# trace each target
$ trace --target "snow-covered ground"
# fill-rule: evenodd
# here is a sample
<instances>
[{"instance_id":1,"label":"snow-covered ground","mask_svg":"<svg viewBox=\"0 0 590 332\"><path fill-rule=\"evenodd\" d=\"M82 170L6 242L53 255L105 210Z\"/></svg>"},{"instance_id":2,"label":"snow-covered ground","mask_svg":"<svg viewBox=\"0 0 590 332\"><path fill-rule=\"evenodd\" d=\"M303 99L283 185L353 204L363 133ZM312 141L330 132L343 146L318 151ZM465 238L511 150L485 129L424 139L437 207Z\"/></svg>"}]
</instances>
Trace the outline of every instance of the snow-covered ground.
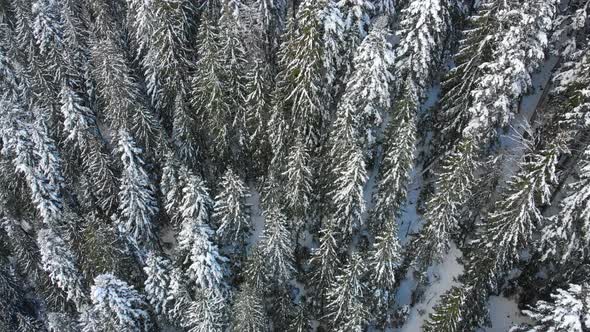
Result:
<instances>
[{"instance_id":1,"label":"snow-covered ground","mask_svg":"<svg viewBox=\"0 0 590 332\"><path fill-rule=\"evenodd\" d=\"M396 330L400 332L413 332L420 331L424 322L433 311L433 307L438 303L440 296L459 283L455 280L463 271L463 266L457 260L462 255L460 250L452 243L450 250L441 263L428 269L428 275L431 282L421 300L413 305L407 320L401 329ZM415 287L415 283L411 277L403 281L400 286L396 298L397 302L401 305L411 304L412 290Z\"/></svg>"},{"instance_id":2,"label":"snow-covered ground","mask_svg":"<svg viewBox=\"0 0 590 332\"><path fill-rule=\"evenodd\" d=\"M522 315L519 310L516 301L513 299L500 296L491 296L488 302L488 307L492 326L479 330L487 332L505 332L514 326L523 323L530 323L531 321L527 317Z\"/></svg>"}]
</instances>

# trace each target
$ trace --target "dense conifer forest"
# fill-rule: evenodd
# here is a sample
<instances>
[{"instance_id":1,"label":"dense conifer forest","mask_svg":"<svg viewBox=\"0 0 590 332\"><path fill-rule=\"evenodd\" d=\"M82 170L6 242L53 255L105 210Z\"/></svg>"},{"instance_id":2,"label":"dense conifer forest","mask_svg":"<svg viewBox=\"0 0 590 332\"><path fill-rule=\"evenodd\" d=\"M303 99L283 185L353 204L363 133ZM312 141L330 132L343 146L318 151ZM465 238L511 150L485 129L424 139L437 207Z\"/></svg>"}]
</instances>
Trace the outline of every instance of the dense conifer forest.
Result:
<instances>
[{"instance_id":1,"label":"dense conifer forest","mask_svg":"<svg viewBox=\"0 0 590 332\"><path fill-rule=\"evenodd\" d=\"M590 332L590 0L0 0L0 332L91 332L433 331Z\"/></svg>"}]
</instances>

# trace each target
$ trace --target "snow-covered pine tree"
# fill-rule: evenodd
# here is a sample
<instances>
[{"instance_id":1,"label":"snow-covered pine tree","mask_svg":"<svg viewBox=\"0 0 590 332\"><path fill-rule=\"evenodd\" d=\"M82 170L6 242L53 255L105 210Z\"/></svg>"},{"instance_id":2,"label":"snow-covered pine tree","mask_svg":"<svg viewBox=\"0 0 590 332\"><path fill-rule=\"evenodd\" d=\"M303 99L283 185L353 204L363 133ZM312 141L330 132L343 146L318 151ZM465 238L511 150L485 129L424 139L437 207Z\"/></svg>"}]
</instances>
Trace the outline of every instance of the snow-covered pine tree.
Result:
<instances>
[{"instance_id":1,"label":"snow-covered pine tree","mask_svg":"<svg viewBox=\"0 0 590 332\"><path fill-rule=\"evenodd\" d=\"M370 217L371 225L374 229L379 230L394 223L407 196L407 188L411 170L413 166L416 136L416 127L413 113L416 107L417 97L411 94L413 90L408 90L395 104L395 108L385 131L383 147L383 159L380 166L376 190L373 196L374 205Z\"/></svg>"},{"instance_id":2,"label":"snow-covered pine tree","mask_svg":"<svg viewBox=\"0 0 590 332\"><path fill-rule=\"evenodd\" d=\"M375 237L375 242L370 253L369 266L372 276L371 283L374 288L375 293L375 297L378 297L378 302L380 307L385 307L380 304L390 303L393 297L396 283L396 275L403 258L402 251L398 236L398 231L397 220L395 220L384 225L382 232Z\"/></svg>"},{"instance_id":3,"label":"snow-covered pine tree","mask_svg":"<svg viewBox=\"0 0 590 332\"><path fill-rule=\"evenodd\" d=\"M189 332L221 332L226 330L225 300L219 293L212 289L207 288L197 289L196 292L195 298L190 304L186 311L185 315L182 319L182 326Z\"/></svg>"},{"instance_id":4,"label":"snow-covered pine tree","mask_svg":"<svg viewBox=\"0 0 590 332\"><path fill-rule=\"evenodd\" d=\"M269 134L267 130L267 123L269 119L271 107L270 98L271 88L272 84L271 69L267 62L257 59L251 67L246 76L246 106L247 146L247 153L249 157L248 161L253 169L255 175L259 176L263 175L267 172L271 157L272 149L269 143Z\"/></svg>"},{"instance_id":5,"label":"snow-covered pine tree","mask_svg":"<svg viewBox=\"0 0 590 332\"><path fill-rule=\"evenodd\" d=\"M541 0L535 0L523 4L508 2L501 2L495 3L500 7L494 15L495 20L487 24L494 24L493 36L492 59L480 65L484 70L479 76L476 86L470 93L473 97L468 112L469 119L463 134L475 136L485 140L495 137L495 128L506 126L514 111L514 107L521 96L529 90L532 84L530 74L540 66L545 57L545 51L555 9L553 3Z\"/></svg>"},{"instance_id":6,"label":"snow-covered pine tree","mask_svg":"<svg viewBox=\"0 0 590 332\"><path fill-rule=\"evenodd\" d=\"M188 283L182 270L182 269L174 266L170 272L170 281L168 289L168 295L164 302L163 310L171 323L178 327L182 327L182 322L191 303L192 297L192 292L189 288L193 289Z\"/></svg>"},{"instance_id":7,"label":"snow-covered pine tree","mask_svg":"<svg viewBox=\"0 0 590 332\"><path fill-rule=\"evenodd\" d=\"M379 14L386 15L387 15L391 17L396 13L396 6L398 2L397 0L376 0L375 3L375 12L378 16Z\"/></svg>"},{"instance_id":8,"label":"snow-covered pine tree","mask_svg":"<svg viewBox=\"0 0 590 332\"><path fill-rule=\"evenodd\" d=\"M406 197L409 178L409 173L412 168L416 141L416 115L421 102L425 98L426 90L442 61L443 53L446 48L445 41L449 34L451 19L447 2L435 0L433 1L412 1L401 11L400 34L400 43L395 55L395 75L399 82L396 88L399 97L396 101L386 133L384 148L384 156L375 197L375 207L372 214L373 226L378 229L386 225L391 225ZM386 29L387 22L378 22L382 29ZM393 89L390 78L388 89ZM390 63L393 64L393 55L391 55Z\"/></svg>"},{"instance_id":9,"label":"snow-covered pine tree","mask_svg":"<svg viewBox=\"0 0 590 332\"><path fill-rule=\"evenodd\" d=\"M181 223L182 217L180 210L180 206L182 205L182 191L185 184L184 182L188 177L189 170L181 164L173 151L169 150L165 155L163 164L162 175L160 181L160 189L163 199L164 208L173 226L175 226Z\"/></svg>"},{"instance_id":10,"label":"snow-covered pine tree","mask_svg":"<svg viewBox=\"0 0 590 332\"><path fill-rule=\"evenodd\" d=\"M282 174L285 179L286 188L284 195L286 212L288 210L288 215L295 220L297 231L299 230L308 214L312 198L312 194L313 176L310 167L310 155L305 143L300 136L291 148L287 157L286 171Z\"/></svg>"},{"instance_id":11,"label":"snow-covered pine tree","mask_svg":"<svg viewBox=\"0 0 590 332\"><path fill-rule=\"evenodd\" d=\"M338 110L336 119L334 123L330 140L329 162L331 166L326 168L330 170L329 196L330 200L329 205L333 214L333 220L342 233L342 237L350 237L355 229L361 225L362 221L361 216L365 209L366 203L364 197L363 189L368 177L367 177L364 152L360 145L359 138L359 115L355 108L343 105Z\"/></svg>"},{"instance_id":12,"label":"snow-covered pine tree","mask_svg":"<svg viewBox=\"0 0 590 332\"><path fill-rule=\"evenodd\" d=\"M234 332L263 332L268 331L268 320L262 300L260 291L253 287L247 284L245 284L235 296L231 311L232 312L229 329Z\"/></svg>"},{"instance_id":13,"label":"snow-covered pine tree","mask_svg":"<svg viewBox=\"0 0 590 332\"><path fill-rule=\"evenodd\" d=\"M342 63L338 74L344 81L350 75L353 69L353 59L359 46L368 34L371 21L371 17L375 8L372 0L342 0L337 2L342 18L343 25L342 36L342 43L340 50L342 53Z\"/></svg>"},{"instance_id":14,"label":"snow-covered pine tree","mask_svg":"<svg viewBox=\"0 0 590 332\"><path fill-rule=\"evenodd\" d=\"M346 28L343 16L339 2L335 0L327 0L324 8L320 13L320 18L323 25L323 34L322 38L324 50L322 60L325 72L325 80L326 96L332 96L340 91L344 88L342 72L345 68L344 66L349 59L345 59L345 55L342 49L346 47L344 39ZM330 97L330 103L325 103L331 110L338 98Z\"/></svg>"},{"instance_id":15,"label":"snow-covered pine tree","mask_svg":"<svg viewBox=\"0 0 590 332\"><path fill-rule=\"evenodd\" d=\"M476 148L472 139L463 139L449 155L442 162L436 174L435 192L445 194L435 194L426 202L425 224L418 237L413 240L416 244L416 253L414 261L421 269L425 269L433 262L439 261L448 250L450 245L451 237L458 228L458 216L460 211L470 195L471 186L474 180L473 175L478 165L476 159Z\"/></svg>"},{"instance_id":16,"label":"snow-covered pine tree","mask_svg":"<svg viewBox=\"0 0 590 332\"><path fill-rule=\"evenodd\" d=\"M343 231L343 235L347 238L351 237L354 231L361 227L362 223L362 215L366 209L366 204L364 196L364 186L368 179L363 151L356 145L352 145L351 149L345 159L340 159L336 167L336 171L338 175L335 179L335 188L331 193L331 195L335 209L334 216L334 220Z\"/></svg>"},{"instance_id":17,"label":"snow-covered pine tree","mask_svg":"<svg viewBox=\"0 0 590 332\"><path fill-rule=\"evenodd\" d=\"M459 287L453 287L451 290L441 296L440 302L434 309L434 313L430 314L428 319L423 326L424 331L428 332L445 331L460 331L467 327L461 326L464 315L462 310L465 306L465 296L471 290Z\"/></svg>"},{"instance_id":18,"label":"snow-covered pine tree","mask_svg":"<svg viewBox=\"0 0 590 332\"><path fill-rule=\"evenodd\" d=\"M172 139L176 148L178 158L186 165L195 166L197 160L200 160L202 152L201 146L202 142L198 132L198 127L188 99L187 88L184 84L179 84L175 91L176 95L174 101L173 108Z\"/></svg>"},{"instance_id":19,"label":"snow-covered pine tree","mask_svg":"<svg viewBox=\"0 0 590 332\"><path fill-rule=\"evenodd\" d=\"M415 93L420 99L424 98L424 94L443 59L443 53L446 48L445 41L450 32L451 18L449 12L450 4L445 1L437 0L422 1L412 0L401 12L400 33L400 42L396 52L396 76L404 80L399 82L412 83L404 89L416 88Z\"/></svg>"},{"instance_id":20,"label":"snow-covered pine tree","mask_svg":"<svg viewBox=\"0 0 590 332\"><path fill-rule=\"evenodd\" d=\"M119 275L134 275L138 270L137 264L133 257L133 253L129 249L126 238L120 234L115 225L109 223L97 213L87 215L81 228L80 243L77 249L80 259L80 266L86 278L93 279L100 274L109 273L116 273Z\"/></svg>"},{"instance_id":21,"label":"snow-covered pine tree","mask_svg":"<svg viewBox=\"0 0 590 332\"><path fill-rule=\"evenodd\" d=\"M424 268L448 249L449 237L457 228L457 209L461 207L470 194L474 181L472 181L478 160L477 154L482 145L486 145L496 134L497 127L506 125L517 101L531 86L530 73L539 66L544 57L544 49L547 44L547 35L554 9L552 4L542 1L532 1L523 6L513 3L495 2L491 5L499 6L498 11L490 15L491 21L485 24L493 24L488 36L492 41L492 55L489 61L478 65L484 72L475 74L477 80L470 92L471 97L467 117L459 143L440 162L440 174L436 175L437 188L432 198L427 204L425 216L426 223L417 240L419 253L416 261ZM454 183L443 184L451 178ZM483 10L492 10L488 5Z\"/></svg>"},{"instance_id":22,"label":"snow-covered pine tree","mask_svg":"<svg viewBox=\"0 0 590 332\"><path fill-rule=\"evenodd\" d=\"M212 145L209 149L209 155L214 156L218 162L230 160L231 122L231 114L232 110L225 97L226 81L224 77L224 64L221 57L221 46L219 28L209 17L204 17L199 28L198 41L198 60L195 66L195 72L192 79L192 97L191 102L195 110L196 118L200 126L200 131L212 141Z\"/></svg>"},{"instance_id":23,"label":"snow-covered pine tree","mask_svg":"<svg viewBox=\"0 0 590 332\"><path fill-rule=\"evenodd\" d=\"M132 136L126 130L121 130L118 135L118 151L123 166L119 196L121 216L117 219L119 230L137 245L150 247L155 239L156 230L155 217L158 212L158 206L155 194L155 188L149 176L146 171L144 162L142 158L142 149L137 146Z\"/></svg>"},{"instance_id":24,"label":"snow-covered pine tree","mask_svg":"<svg viewBox=\"0 0 590 332\"><path fill-rule=\"evenodd\" d=\"M379 21L360 45L356 51L353 61L354 69L347 80L345 92L340 102L340 107L349 108L358 115L358 130L364 141L365 146L370 146L375 143L376 135L375 131L381 124L392 103L392 94L394 86L394 77L392 72L395 56L392 45L388 40L391 34L386 26L386 22Z\"/></svg>"},{"instance_id":25,"label":"snow-covered pine tree","mask_svg":"<svg viewBox=\"0 0 590 332\"><path fill-rule=\"evenodd\" d=\"M486 66L480 66L492 60L492 49L494 45L492 36L497 26L495 19L499 6L496 0L481 2L474 13L466 19L466 26L462 32L461 38L458 43L458 49L453 58L455 66L448 71L441 83L442 90L440 106L434 115L436 119L435 143L436 147L435 154L439 154L460 141L462 131L466 126L469 119L468 109L471 105L473 98L471 91L475 89Z\"/></svg>"},{"instance_id":26,"label":"snow-covered pine tree","mask_svg":"<svg viewBox=\"0 0 590 332\"><path fill-rule=\"evenodd\" d=\"M46 271L53 282L67 293L67 298L80 307L86 298L84 291L83 280L80 272L78 269L76 256L68 244L51 228L48 228L38 231L37 241L40 251L42 259L42 268Z\"/></svg>"},{"instance_id":27,"label":"snow-covered pine tree","mask_svg":"<svg viewBox=\"0 0 590 332\"><path fill-rule=\"evenodd\" d=\"M125 53L113 32L109 32L105 37L95 40L92 45L91 56L93 67L92 73L97 84L99 104L110 127L115 130L126 130L131 133L146 151L153 152L157 144L155 140L160 134L160 129L158 121L147 105L136 82L131 74L131 70L128 65L125 57Z\"/></svg>"},{"instance_id":28,"label":"snow-covered pine tree","mask_svg":"<svg viewBox=\"0 0 590 332\"><path fill-rule=\"evenodd\" d=\"M31 10L33 19L32 24L34 38L39 48L40 55L48 58L51 71L57 74L54 78L58 83L61 79L62 59L61 54L63 46L63 31L62 20L60 16L59 2L48 0L33 0Z\"/></svg>"},{"instance_id":29,"label":"snow-covered pine tree","mask_svg":"<svg viewBox=\"0 0 590 332\"><path fill-rule=\"evenodd\" d=\"M443 296L427 323L431 331L457 331L463 329L471 329L484 323L487 314L486 305L490 293L498 288L498 280L512 268L519 258L521 250L532 241L533 232L539 225L541 216L540 207L548 203L552 193L552 186L556 181L556 166L559 156L567 151L562 135L547 143L545 147L526 155L520 165L520 170L514 175L501 192L493 207L482 220L473 246L464 260L466 273L463 277L463 292L454 288ZM445 314L449 309L452 314Z\"/></svg>"},{"instance_id":30,"label":"snow-covered pine tree","mask_svg":"<svg viewBox=\"0 0 590 332\"><path fill-rule=\"evenodd\" d=\"M523 313L533 319L534 323L528 326L522 326L509 330L513 332L560 331L581 332L590 328L590 313L587 311L590 304L590 298L587 284L578 285L576 284L570 284L568 289L557 289L551 296L551 301L538 301L534 306L527 310L523 310Z\"/></svg>"},{"instance_id":31,"label":"snow-covered pine tree","mask_svg":"<svg viewBox=\"0 0 590 332\"><path fill-rule=\"evenodd\" d=\"M230 131L230 148L232 152L231 156L235 159L239 160L243 157L241 155L247 143L247 110L246 105L247 95L246 84L248 59L247 55L247 51L244 39L244 23L240 20L238 8L244 6L240 1L223 1L222 13L219 23L219 57L222 64L222 77L224 84L223 93L222 97L229 110L229 118L225 121L229 121Z\"/></svg>"},{"instance_id":32,"label":"snow-covered pine tree","mask_svg":"<svg viewBox=\"0 0 590 332\"><path fill-rule=\"evenodd\" d=\"M211 289L221 294L225 287L225 270L224 263L228 260L220 254L217 246L213 241L214 232L211 228L210 220L213 205L203 181L196 176L187 172L183 180L184 184L182 204L180 208L182 219L181 231L177 235L178 244L177 249L180 264L186 267L186 275L197 287Z\"/></svg>"},{"instance_id":33,"label":"snow-covered pine tree","mask_svg":"<svg viewBox=\"0 0 590 332\"><path fill-rule=\"evenodd\" d=\"M146 257L146 264L143 269L147 277L144 284L144 291L146 299L156 315L165 315L165 305L168 297L168 293L170 282L170 274L172 270L171 262L164 257L160 256L151 250Z\"/></svg>"},{"instance_id":34,"label":"snow-covered pine tree","mask_svg":"<svg viewBox=\"0 0 590 332\"><path fill-rule=\"evenodd\" d=\"M146 307L147 305L139 292L134 287L119 279L111 274L103 274L95 277L94 284L91 289L91 305L81 315L80 322L83 332L131 331L149 331L150 325L150 317Z\"/></svg>"},{"instance_id":35,"label":"snow-covered pine tree","mask_svg":"<svg viewBox=\"0 0 590 332\"><path fill-rule=\"evenodd\" d=\"M147 90L157 108L166 114L170 114L167 109L174 103L175 93L187 78L186 73L189 62L189 35L193 24L192 20L194 8L190 1L180 0L147 1L128 0L133 34L138 45L138 56L140 57L146 79Z\"/></svg>"},{"instance_id":36,"label":"snow-covered pine tree","mask_svg":"<svg viewBox=\"0 0 590 332\"><path fill-rule=\"evenodd\" d=\"M262 249L259 241L257 244L250 249L242 272L246 284L260 292L261 296L263 296L266 289L268 289L269 281L269 276L265 274L265 257L262 256Z\"/></svg>"},{"instance_id":37,"label":"snow-covered pine tree","mask_svg":"<svg viewBox=\"0 0 590 332\"><path fill-rule=\"evenodd\" d=\"M293 238L291 232L288 227L286 216L276 207L272 207L264 212L265 222L265 228L263 233L263 237L260 244L262 257L264 257L264 267L265 275L268 276L270 282L275 286L281 286L291 280L295 271L294 260Z\"/></svg>"},{"instance_id":38,"label":"snow-covered pine tree","mask_svg":"<svg viewBox=\"0 0 590 332\"><path fill-rule=\"evenodd\" d=\"M326 293L335 281L336 276L341 263L339 255L340 248L337 240L339 236L336 232L335 225L330 221L326 221L320 231L319 247L313 250L310 262L311 272L311 284L314 288L313 297L315 299L317 307L323 312L325 308L326 298Z\"/></svg>"},{"instance_id":39,"label":"snow-covered pine tree","mask_svg":"<svg viewBox=\"0 0 590 332\"><path fill-rule=\"evenodd\" d=\"M585 253L590 242L590 150L587 148L580 163L578 179L567 186L567 195L561 201L559 213L555 216L546 219L544 224L541 242L544 259L551 258L560 263L564 263L569 260L576 259L579 255Z\"/></svg>"},{"instance_id":40,"label":"snow-covered pine tree","mask_svg":"<svg viewBox=\"0 0 590 332\"><path fill-rule=\"evenodd\" d=\"M329 302L327 308L328 312L327 317L330 321L334 331L344 332L345 331L362 331L367 327L371 317L371 314L366 303L366 298L368 295L368 289L366 284L367 270L365 259L360 253L353 253L343 268L341 268L339 273L328 292L328 296Z\"/></svg>"},{"instance_id":41,"label":"snow-covered pine tree","mask_svg":"<svg viewBox=\"0 0 590 332\"><path fill-rule=\"evenodd\" d=\"M324 101L324 89L322 85L324 68L322 60L323 56L322 24L320 12L324 5L325 1L305 0L301 5L294 18L290 19L284 41L278 54L280 71L277 77L277 85L273 97L273 107L270 119L270 139L273 149L275 161L279 162L288 152L294 141L299 136L310 149L319 142L320 138L330 119Z\"/></svg>"},{"instance_id":42,"label":"snow-covered pine tree","mask_svg":"<svg viewBox=\"0 0 590 332\"><path fill-rule=\"evenodd\" d=\"M221 190L215 199L213 218L217 228L216 232L224 245L234 244L238 252L243 251L246 239L249 234L251 226L248 207L246 201L250 195L247 187L238 174L229 167L221 179L220 186Z\"/></svg>"},{"instance_id":43,"label":"snow-covered pine tree","mask_svg":"<svg viewBox=\"0 0 590 332\"><path fill-rule=\"evenodd\" d=\"M556 165L560 156L569 152L563 136L558 136L548 143L546 147L537 152L525 156L518 173L508 181L507 186L496 202L491 212L482 221L482 228L478 235L482 248L493 248L493 267L500 273L508 271L519 258L519 251L531 243L533 230L537 228L542 218L540 207L551 202L552 186L557 183Z\"/></svg>"}]
</instances>

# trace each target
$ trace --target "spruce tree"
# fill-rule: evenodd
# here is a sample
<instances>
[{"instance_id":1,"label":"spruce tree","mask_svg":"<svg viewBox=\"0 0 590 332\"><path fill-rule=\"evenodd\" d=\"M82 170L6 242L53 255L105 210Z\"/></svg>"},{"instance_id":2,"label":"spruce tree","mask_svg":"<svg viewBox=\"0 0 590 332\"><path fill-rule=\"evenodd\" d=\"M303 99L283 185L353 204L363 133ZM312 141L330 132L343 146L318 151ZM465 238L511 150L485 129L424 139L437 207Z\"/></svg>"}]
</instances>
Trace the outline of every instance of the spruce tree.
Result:
<instances>
[{"instance_id":1,"label":"spruce tree","mask_svg":"<svg viewBox=\"0 0 590 332\"><path fill-rule=\"evenodd\" d=\"M533 326L524 326L510 330L513 331L565 331L580 332L587 329L590 322L590 315L588 312L588 307L590 300L588 293L587 284L580 285L570 284L568 289L557 289L551 296L551 301L539 301L528 310L523 310L523 313L534 320Z\"/></svg>"},{"instance_id":2,"label":"spruce tree","mask_svg":"<svg viewBox=\"0 0 590 332\"><path fill-rule=\"evenodd\" d=\"M149 252L146 259L146 264L143 269L147 277L145 281L145 287L144 292L147 300L150 304L155 314L163 315L169 288L170 280L170 274L172 271L171 262L165 258L160 256L153 252Z\"/></svg>"},{"instance_id":3,"label":"spruce tree","mask_svg":"<svg viewBox=\"0 0 590 332\"><path fill-rule=\"evenodd\" d=\"M233 313L230 323L230 330L235 332L242 331L248 332L267 331L268 327L266 313L261 298L261 294L256 288L246 284L242 288L235 296L231 312Z\"/></svg>"},{"instance_id":4,"label":"spruce tree","mask_svg":"<svg viewBox=\"0 0 590 332\"><path fill-rule=\"evenodd\" d=\"M326 293L335 281L336 276L341 263L339 255L338 235L335 226L332 222L328 221L324 223L323 227L320 231L319 246L312 251L310 263L311 271L311 284L314 285L314 299L316 299L316 305L324 311L324 304L326 300Z\"/></svg>"},{"instance_id":5,"label":"spruce tree","mask_svg":"<svg viewBox=\"0 0 590 332\"><path fill-rule=\"evenodd\" d=\"M458 220L459 213L469 197L474 173L477 166L475 146L473 141L469 139L463 139L441 164L440 169L436 174L435 193L445 193L445 195L435 194L426 204L426 212L424 216L426 222L418 237L414 240L417 245L417 250L414 262L423 269L442 258L442 254L448 251L452 235L459 229Z\"/></svg>"},{"instance_id":6,"label":"spruce tree","mask_svg":"<svg viewBox=\"0 0 590 332\"><path fill-rule=\"evenodd\" d=\"M185 180L185 185L182 192L184 196L180 208L182 219L181 229L177 236L178 245L177 252L181 264L186 267L187 276L198 287L210 289L218 293L222 292L225 287L225 270L224 263L228 260L220 254L217 246L213 241L214 232L211 228L210 220L213 204L203 183L197 176L189 174Z\"/></svg>"},{"instance_id":7,"label":"spruce tree","mask_svg":"<svg viewBox=\"0 0 590 332\"><path fill-rule=\"evenodd\" d=\"M313 175L309 166L310 162L310 155L303 140L300 138L291 148L287 157L287 162L285 172L281 175L285 176L286 186L288 189L285 193L286 208L292 218L296 219L300 225L308 214L312 198Z\"/></svg>"},{"instance_id":8,"label":"spruce tree","mask_svg":"<svg viewBox=\"0 0 590 332\"><path fill-rule=\"evenodd\" d=\"M222 296L214 290L205 288L197 290L195 298L187 309L185 315L182 319L182 326L190 332L206 332L210 331L215 332L219 331L220 332L225 330L225 325L224 308L225 304Z\"/></svg>"},{"instance_id":9,"label":"spruce tree","mask_svg":"<svg viewBox=\"0 0 590 332\"><path fill-rule=\"evenodd\" d=\"M53 230L48 228L38 231L37 242L40 250L42 261L42 268L46 271L53 282L67 293L68 299L73 301L78 306L82 305L85 298L83 282L79 271L77 267L77 261L73 251L59 235Z\"/></svg>"},{"instance_id":10,"label":"spruce tree","mask_svg":"<svg viewBox=\"0 0 590 332\"><path fill-rule=\"evenodd\" d=\"M96 277L93 285L91 289L91 304L86 311L81 314L80 322L83 332L110 331L118 330L127 331L149 331L150 325L150 318L146 308L146 304L139 292L125 282L120 280L111 274L103 274Z\"/></svg>"},{"instance_id":11,"label":"spruce tree","mask_svg":"<svg viewBox=\"0 0 590 332\"><path fill-rule=\"evenodd\" d=\"M292 236L287 224L287 220L284 214L276 208L271 208L264 212L265 222L265 228L263 233L263 237L261 241L261 255L265 257L264 266L264 271L273 285L283 285L289 281L293 276L295 271L293 247L292 242Z\"/></svg>"},{"instance_id":12,"label":"spruce tree","mask_svg":"<svg viewBox=\"0 0 590 332\"><path fill-rule=\"evenodd\" d=\"M243 246L250 231L251 225L248 208L246 201L250 195L245 184L238 175L232 169L228 169L225 173L221 180L220 186L222 189L215 199L213 218L218 227L216 233L225 245L235 243L239 251L243 250Z\"/></svg>"},{"instance_id":13,"label":"spruce tree","mask_svg":"<svg viewBox=\"0 0 590 332\"><path fill-rule=\"evenodd\" d=\"M273 98L273 107L269 125L271 129L270 138L276 160L280 160L285 154L298 136L310 147L319 142L322 131L328 125L329 115L323 101L324 91L322 84L323 69L322 56L322 24L319 13L323 8L324 1L316 1L306 0L301 5L294 18L290 20L287 28L286 39L282 45L278 55L280 71L277 77L277 86Z\"/></svg>"},{"instance_id":14,"label":"spruce tree","mask_svg":"<svg viewBox=\"0 0 590 332\"><path fill-rule=\"evenodd\" d=\"M365 144L369 146L375 143L376 136L375 131L382 123L386 113L391 106L394 83L394 77L391 71L394 65L395 56L392 45L387 39L390 33L386 27L379 24L374 27L356 51L353 62L354 69L346 83L346 88L340 104L341 108L349 108L358 114L359 127L357 129L364 138Z\"/></svg>"},{"instance_id":15,"label":"spruce tree","mask_svg":"<svg viewBox=\"0 0 590 332\"><path fill-rule=\"evenodd\" d=\"M123 130L119 132L118 143L118 153L120 154L123 168L120 191L119 195L121 215L118 221L118 226L120 231L131 239L136 245L148 246L152 245L155 238L156 227L155 226L155 217L158 212L158 207L155 195L155 189L149 176L146 171L144 162L141 156L142 152L128 132Z\"/></svg>"},{"instance_id":16,"label":"spruce tree","mask_svg":"<svg viewBox=\"0 0 590 332\"><path fill-rule=\"evenodd\" d=\"M327 316L330 320L335 331L363 331L367 326L370 319L370 313L367 304L365 303L368 292L365 281L367 274L367 268L363 257L358 253L353 253L349 261L340 271L328 292L329 302L327 308L329 312Z\"/></svg>"}]
</instances>

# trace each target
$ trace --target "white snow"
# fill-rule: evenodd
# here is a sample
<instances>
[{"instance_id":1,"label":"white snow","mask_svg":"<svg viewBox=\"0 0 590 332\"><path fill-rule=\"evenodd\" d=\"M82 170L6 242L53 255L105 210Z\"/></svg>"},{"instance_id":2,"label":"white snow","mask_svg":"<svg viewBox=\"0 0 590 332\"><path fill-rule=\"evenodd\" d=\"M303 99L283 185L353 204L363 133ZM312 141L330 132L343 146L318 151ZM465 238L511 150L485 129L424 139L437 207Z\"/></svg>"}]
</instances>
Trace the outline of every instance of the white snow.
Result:
<instances>
[{"instance_id":1,"label":"white snow","mask_svg":"<svg viewBox=\"0 0 590 332\"><path fill-rule=\"evenodd\" d=\"M480 330L480 331L491 332L507 332L512 326L521 324L522 323L531 323L529 318L521 314L516 302L514 299L508 298L501 296L491 296L488 302L488 307L492 326Z\"/></svg>"},{"instance_id":2,"label":"white snow","mask_svg":"<svg viewBox=\"0 0 590 332\"><path fill-rule=\"evenodd\" d=\"M423 323L433 311L433 307L438 303L440 296L454 286L459 284L456 279L463 271L463 266L456 260L463 255L460 250L452 243L449 252L444 258L442 263L428 269L428 275L431 283L427 288L421 301L412 306L408 319L401 329L393 330L401 332L413 332L420 331ZM401 284L396 297L397 303L402 305L411 303L411 292L410 287L415 286L415 282L405 279Z\"/></svg>"}]
</instances>

